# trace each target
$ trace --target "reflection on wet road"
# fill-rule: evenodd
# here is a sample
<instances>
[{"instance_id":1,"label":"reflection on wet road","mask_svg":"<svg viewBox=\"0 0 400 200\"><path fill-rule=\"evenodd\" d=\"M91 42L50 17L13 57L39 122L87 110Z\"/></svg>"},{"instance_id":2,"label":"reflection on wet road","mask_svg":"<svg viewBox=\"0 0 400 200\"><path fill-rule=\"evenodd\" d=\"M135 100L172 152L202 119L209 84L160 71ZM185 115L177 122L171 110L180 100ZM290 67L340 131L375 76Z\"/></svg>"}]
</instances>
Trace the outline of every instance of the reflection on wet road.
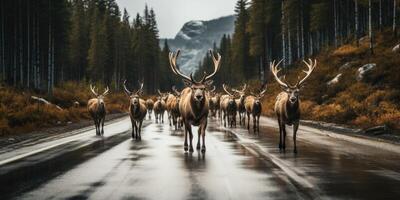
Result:
<instances>
[{"instance_id":1,"label":"reflection on wet road","mask_svg":"<svg viewBox=\"0 0 400 200\"><path fill-rule=\"evenodd\" d=\"M175 131L166 124L151 124L143 129L142 141L138 142L128 139L103 152L94 152L95 156L86 160L57 176L16 197L18 199L175 199L309 199L321 198L382 199L398 199L400 195L400 190L396 189L400 182L400 168L398 163L400 156L389 152L384 152L323 136L311 135L300 131L298 141L299 155L291 154L291 141L289 136L287 153L279 153L277 146L278 136L275 129L262 126L260 134L256 135L240 128L229 130L219 126L216 121L210 120L206 138L207 153L203 155L196 151L192 154L183 152L183 131Z\"/></svg>"}]
</instances>

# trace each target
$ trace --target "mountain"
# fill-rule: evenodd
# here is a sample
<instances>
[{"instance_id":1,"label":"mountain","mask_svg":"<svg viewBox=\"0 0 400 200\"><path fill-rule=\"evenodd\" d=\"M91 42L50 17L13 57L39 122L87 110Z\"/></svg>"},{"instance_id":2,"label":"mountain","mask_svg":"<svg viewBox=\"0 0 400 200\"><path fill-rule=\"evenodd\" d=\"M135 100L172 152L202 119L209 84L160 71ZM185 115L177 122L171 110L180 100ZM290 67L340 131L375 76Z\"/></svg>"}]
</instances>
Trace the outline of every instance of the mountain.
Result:
<instances>
[{"instance_id":1,"label":"mountain","mask_svg":"<svg viewBox=\"0 0 400 200\"><path fill-rule=\"evenodd\" d=\"M227 16L207 21L201 21L197 20L186 22L177 34L174 39L167 39L169 46L172 51L176 51L177 49L181 49L181 54L178 60L178 63L182 72L189 74L196 71L199 63L206 54L208 49L212 48L215 41L218 44L224 33L225 34L233 34L235 17L234 15L229 15L231 16ZM160 46L163 47L165 39L160 39Z\"/></svg>"}]
</instances>

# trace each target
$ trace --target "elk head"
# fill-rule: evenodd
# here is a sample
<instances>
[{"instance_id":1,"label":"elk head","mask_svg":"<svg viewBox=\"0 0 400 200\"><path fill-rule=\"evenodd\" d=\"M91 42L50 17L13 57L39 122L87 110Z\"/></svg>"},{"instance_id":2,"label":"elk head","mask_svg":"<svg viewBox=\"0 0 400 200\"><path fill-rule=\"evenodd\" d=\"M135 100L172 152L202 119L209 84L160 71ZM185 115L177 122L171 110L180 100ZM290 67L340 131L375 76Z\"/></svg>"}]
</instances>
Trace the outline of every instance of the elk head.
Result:
<instances>
[{"instance_id":1,"label":"elk head","mask_svg":"<svg viewBox=\"0 0 400 200\"><path fill-rule=\"evenodd\" d=\"M230 92L229 91L227 85L223 84L223 88L226 94L229 95L229 99L228 104L234 104L235 102L235 98L236 98L235 94L233 94Z\"/></svg>"},{"instance_id":2,"label":"elk head","mask_svg":"<svg viewBox=\"0 0 400 200\"><path fill-rule=\"evenodd\" d=\"M239 98L241 103L243 104L244 102L245 95L245 91L247 87L247 84L244 84L241 90L232 89L232 91L233 91L238 94L239 94Z\"/></svg>"},{"instance_id":3,"label":"elk head","mask_svg":"<svg viewBox=\"0 0 400 200\"><path fill-rule=\"evenodd\" d=\"M109 89L107 85L107 87L103 93L104 94L100 94L100 95L95 91L95 87L90 84L90 89L91 91L95 96L98 100L100 104L104 104L104 97L109 93Z\"/></svg>"},{"instance_id":4,"label":"elk head","mask_svg":"<svg viewBox=\"0 0 400 200\"><path fill-rule=\"evenodd\" d=\"M163 93L158 89L157 91L159 95L160 99L158 98L156 99L160 100L164 100L162 101L166 102L170 93L169 92Z\"/></svg>"},{"instance_id":5,"label":"elk head","mask_svg":"<svg viewBox=\"0 0 400 200\"><path fill-rule=\"evenodd\" d=\"M277 68L282 61L281 59L276 65L274 60L270 65L271 71L274 77L283 90L284 91L288 94L288 99L290 104L294 104L298 102L299 98L299 93L305 81L311 74L315 68L317 64L316 60L312 61L310 58L307 62L303 60L308 69L307 71L303 70L302 71L306 74L304 78L300 79L300 77L298 77L298 82L294 85L289 84L286 80L284 75L282 80L279 78L278 73L282 70Z\"/></svg>"},{"instance_id":6,"label":"elk head","mask_svg":"<svg viewBox=\"0 0 400 200\"><path fill-rule=\"evenodd\" d=\"M178 91L175 86L172 86L172 90L175 95L175 96L177 100L177 102L179 102L181 94L182 93Z\"/></svg>"},{"instance_id":7,"label":"elk head","mask_svg":"<svg viewBox=\"0 0 400 200\"><path fill-rule=\"evenodd\" d=\"M177 58L180 54L180 50L179 49L176 53L170 52L169 56L170 66L172 70L174 73L182 78L186 86L190 88L192 92L191 93L191 99L195 101L197 103L203 102L206 97L206 91L209 90L209 89L213 82L211 79L216 73L219 70L221 57L219 53L218 53L216 58L212 50L209 51L211 55L214 65L214 69L213 73L209 74L205 73L204 71L204 75L200 81L198 81L194 80L193 75L194 74L190 74L190 76L188 76L180 72L177 66Z\"/></svg>"},{"instance_id":8,"label":"elk head","mask_svg":"<svg viewBox=\"0 0 400 200\"><path fill-rule=\"evenodd\" d=\"M260 102L261 98L263 98L267 89L266 86L261 87L264 88L258 93L252 93L251 91L251 95L254 96L255 102L257 104L262 103Z\"/></svg>"},{"instance_id":9,"label":"elk head","mask_svg":"<svg viewBox=\"0 0 400 200\"><path fill-rule=\"evenodd\" d=\"M130 104L134 106L138 106L140 102L140 98L143 93L143 82L139 82L140 87L136 92L130 91L127 89L126 84L127 80L125 80L123 86L124 86L124 90L126 94L127 94L130 99Z\"/></svg>"}]
</instances>

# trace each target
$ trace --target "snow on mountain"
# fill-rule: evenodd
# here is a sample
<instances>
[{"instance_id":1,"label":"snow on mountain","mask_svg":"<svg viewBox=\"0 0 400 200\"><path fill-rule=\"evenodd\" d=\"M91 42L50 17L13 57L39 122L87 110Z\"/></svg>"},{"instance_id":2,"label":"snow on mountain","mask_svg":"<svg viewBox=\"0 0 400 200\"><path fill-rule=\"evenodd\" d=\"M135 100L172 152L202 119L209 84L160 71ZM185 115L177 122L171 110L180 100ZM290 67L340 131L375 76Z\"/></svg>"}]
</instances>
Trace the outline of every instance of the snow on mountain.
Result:
<instances>
[{"instance_id":1,"label":"snow on mountain","mask_svg":"<svg viewBox=\"0 0 400 200\"><path fill-rule=\"evenodd\" d=\"M183 73L189 74L196 71L199 63L206 54L208 49L212 48L214 42L219 43L223 35L226 34L232 35L234 30L234 26L235 16L232 15L208 21L203 21L195 20L185 23L181 29L173 39L167 39L171 50L176 51L177 49L181 49L181 54L178 60L178 64ZM160 45L162 48L165 39L160 39Z\"/></svg>"}]
</instances>

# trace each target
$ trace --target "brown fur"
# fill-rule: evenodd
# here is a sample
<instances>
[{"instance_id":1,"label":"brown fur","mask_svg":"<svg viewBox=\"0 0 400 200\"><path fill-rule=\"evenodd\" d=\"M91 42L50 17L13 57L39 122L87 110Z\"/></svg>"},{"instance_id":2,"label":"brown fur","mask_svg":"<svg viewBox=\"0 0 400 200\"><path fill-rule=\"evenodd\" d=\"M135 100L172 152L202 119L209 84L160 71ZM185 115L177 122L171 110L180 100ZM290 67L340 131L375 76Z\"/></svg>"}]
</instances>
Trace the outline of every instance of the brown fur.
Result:
<instances>
[{"instance_id":1,"label":"brown fur","mask_svg":"<svg viewBox=\"0 0 400 200\"><path fill-rule=\"evenodd\" d=\"M95 89L96 88L91 85L90 86L91 92L97 97L92 99L88 100L87 107L89 113L94 121L96 130L96 135L104 135L104 124L106 113L106 108L104 100L104 98L108 93L109 90L107 86L107 88L103 94L99 95L94 91Z\"/></svg>"},{"instance_id":2,"label":"brown fur","mask_svg":"<svg viewBox=\"0 0 400 200\"><path fill-rule=\"evenodd\" d=\"M164 100L161 99L163 98L160 98L155 102L154 107L154 111L156 119L156 123L158 123L160 121L162 123L164 123L164 113L166 108L166 104L165 104Z\"/></svg>"},{"instance_id":3,"label":"brown fur","mask_svg":"<svg viewBox=\"0 0 400 200\"><path fill-rule=\"evenodd\" d=\"M151 99L147 99L146 101L146 105L149 117L150 120L151 118L152 113L154 106L154 101Z\"/></svg>"}]
</instances>

